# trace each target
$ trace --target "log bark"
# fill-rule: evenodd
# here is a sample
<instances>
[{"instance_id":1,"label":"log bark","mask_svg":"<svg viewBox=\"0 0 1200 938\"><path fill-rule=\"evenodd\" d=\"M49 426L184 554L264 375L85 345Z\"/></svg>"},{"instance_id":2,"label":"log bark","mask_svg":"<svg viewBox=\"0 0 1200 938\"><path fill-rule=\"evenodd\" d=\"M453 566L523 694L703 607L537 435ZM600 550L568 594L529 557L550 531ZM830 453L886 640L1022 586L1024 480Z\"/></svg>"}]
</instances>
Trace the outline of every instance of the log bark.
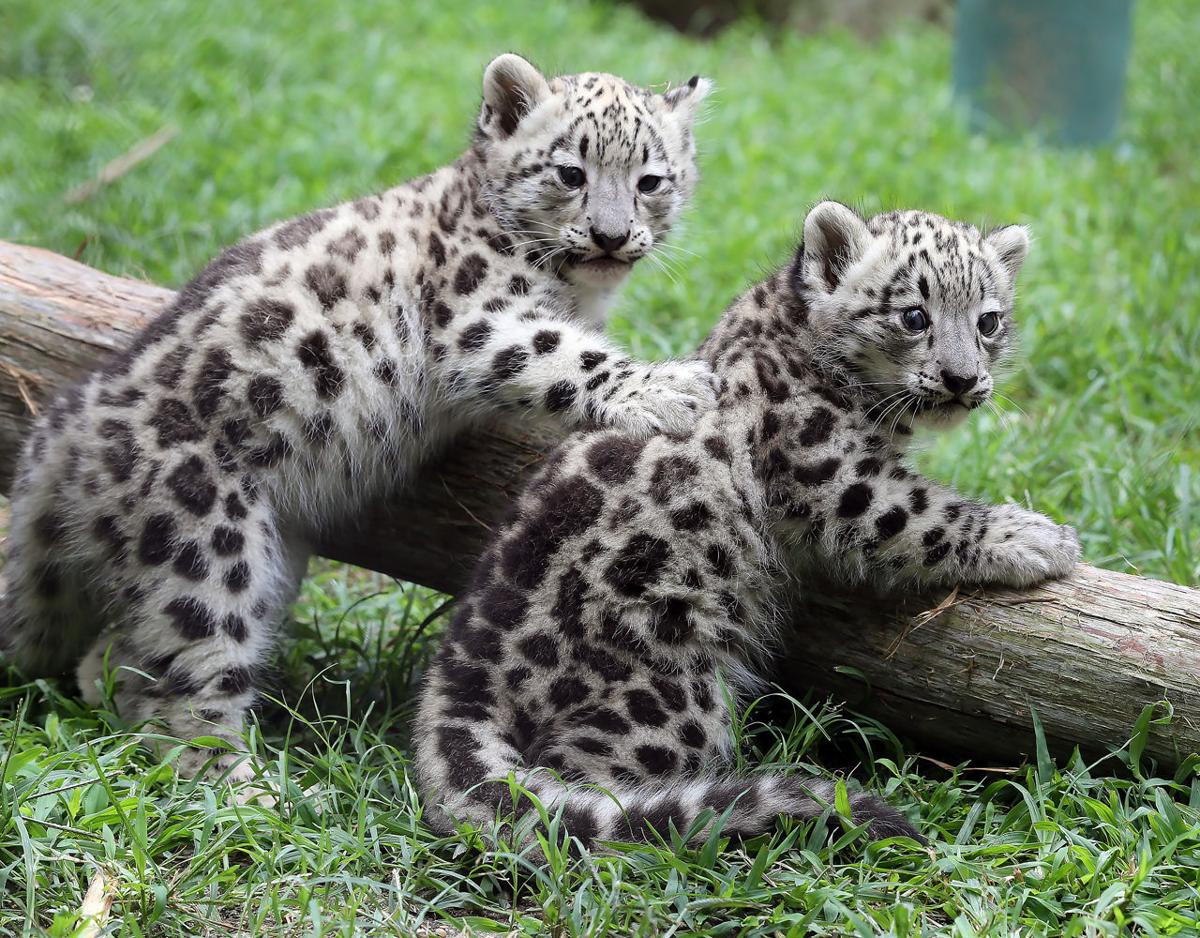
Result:
<instances>
[{"instance_id":1,"label":"log bark","mask_svg":"<svg viewBox=\"0 0 1200 938\"><path fill-rule=\"evenodd\" d=\"M1078 744L1088 753L1124 744L1145 707L1165 700L1144 739L1144 752L1167 769L1200 750L1200 590L1080 565L1070 578L1030 591L993 590L895 598L813 584L796 614L794 635L779 678L788 687L832 693L923 746L1011 763L1034 751L1033 707L1040 718L1050 751L1062 755ZM44 250L0 242L0 491L8 491L19 442L36 412L54 393L127 342L171 297L170 291L149 284L110 276ZM465 581L473 562L510 501L556 439L551 430L497 426L457 442L446 456L430 464L409 492L384 499L365 513L363 523L331 537L321 548L323 555L452 593Z\"/></svg>"}]
</instances>

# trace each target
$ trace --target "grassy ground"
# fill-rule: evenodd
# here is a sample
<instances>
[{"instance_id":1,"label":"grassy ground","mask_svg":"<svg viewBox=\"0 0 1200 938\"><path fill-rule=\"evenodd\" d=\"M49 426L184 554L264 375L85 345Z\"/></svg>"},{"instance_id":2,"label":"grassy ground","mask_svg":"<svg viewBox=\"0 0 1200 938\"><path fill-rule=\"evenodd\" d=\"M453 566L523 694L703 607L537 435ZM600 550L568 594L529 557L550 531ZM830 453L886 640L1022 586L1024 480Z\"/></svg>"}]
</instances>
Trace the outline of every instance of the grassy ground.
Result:
<instances>
[{"instance_id":1,"label":"grassy ground","mask_svg":"<svg viewBox=\"0 0 1200 938\"><path fill-rule=\"evenodd\" d=\"M806 207L824 194L875 209L915 205L982 222L1025 221L1038 235L1020 300L1029 363L1003 388L1017 405L922 454L928 471L986 499L1020 498L1080 527L1089 562L1191 584L1200 583L1200 282L1195 269L1200 237L1199 17L1187 0L1138 3L1127 118L1120 142L1098 151L1062 151L971 136L949 98L949 37L916 27L870 48L845 35L771 37L749 25L704 45L656 29L624 7L511 2L246 4L238 2L7 0L0 24L0 236L45 245L111 271L179 284L221 245L273 219L390 184L448 161L464 144L484 60L504 48L525 50L550 69L605 68L647 83L709 73L720 85L702 134L704 181L680 243L703 258L671 279L648 268L637 272L615 331L641 355L661 356L694 346L730 296L788 250ZM87 885L101 872L114 903L108 923L119 934L430 932L437 924L514 934L1148 935L1200 933L1200 778L1113 774L1128 753L1096 766L1048 762L1005 773L921 762L883 727L812 700L787 724L747 722L746 745L758 760L845 767L918 811L934 846L826 844L809 829L790 829L743 853L646 848L579 860L553 842L520 856L501 845L437 839L420 826L404 748L409 690L424 657L436 596L326 566L306 586L280 666L281 701L265 707L256 747L295 791L278 810L230 807L213 790L181 782L122 733L114 715L82 709L67 686L16 683L0 692L0 933L75 934ZM182 133L149 161L80 206L64 206L62 194L141 139L170 124Z\"/></svg>"}]
</instances>

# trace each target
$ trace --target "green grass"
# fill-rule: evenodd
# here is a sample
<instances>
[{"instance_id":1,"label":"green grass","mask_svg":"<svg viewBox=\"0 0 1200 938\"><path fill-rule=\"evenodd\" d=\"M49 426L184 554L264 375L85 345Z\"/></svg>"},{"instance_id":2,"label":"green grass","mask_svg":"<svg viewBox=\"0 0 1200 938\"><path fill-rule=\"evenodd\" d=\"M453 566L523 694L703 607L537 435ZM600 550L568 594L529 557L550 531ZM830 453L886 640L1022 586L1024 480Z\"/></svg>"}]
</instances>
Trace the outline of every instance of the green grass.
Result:
<instances>
[{"instance_id":1,"label":"green grass","mask_svg":"<svg viewBox=\"0 0 1200 938\"><path fill-rule=\"evenodd\" d=\"M720 86L701 134L703 181L679 243L700 256L671 279L647 267L634 275L615 332L644 357L691 348L738 289L786 255L808 205L827 195L873 210L914 205L981 222L1027 222L1037 235L1019 303L1028 361L1003 387L1016 404L1003 421L987 416L921 455L927 471L985 499L1021 498L1079 527L1089 562L1195 585L1200 582L1200 162L1200 18L1187 0L1141 0L1121 139L1100 151L1061 150L970 135L948 94L950 38L929 28L904 29L872 48L847 35L779 36L748 23L707 44L678 37L610 4L312 2L301 4L8 0L0 16L0 236L44 245L110 271L179 285L222 245L274 219L391 184L449 161L466 141L483 63L500 49L519 48L550 69L604 68L647 83L708 73ZM425 657L436 596L324 565L305 588L275 681L286 701L266 707L254 744L294 793L276 810L231 807L211 788L184 783L135 744L112 714L84 709L66 687L39 682L0 689L0 933L74 934L84 893L98 868L108 871L117 900L108 926L121 935L414 933L444 919L478 931L522 934L1139 935L1200 934L1200 782L1191 768L1170 779L1128 770L1128 750L1099 765L1037 763L1006 774L919 760L882 726L821 702L746 728L744 743L758 760L843 767L919 811L934 846L826 844L809 829L792 829L746 851L642 849L580 860L552 842L519 855L500 844L433 836L420 825L404 747L412 684ZM182 131L164 150L88 201L67 207L63 193L166 124Z\"/></svg>"}]
</instances>

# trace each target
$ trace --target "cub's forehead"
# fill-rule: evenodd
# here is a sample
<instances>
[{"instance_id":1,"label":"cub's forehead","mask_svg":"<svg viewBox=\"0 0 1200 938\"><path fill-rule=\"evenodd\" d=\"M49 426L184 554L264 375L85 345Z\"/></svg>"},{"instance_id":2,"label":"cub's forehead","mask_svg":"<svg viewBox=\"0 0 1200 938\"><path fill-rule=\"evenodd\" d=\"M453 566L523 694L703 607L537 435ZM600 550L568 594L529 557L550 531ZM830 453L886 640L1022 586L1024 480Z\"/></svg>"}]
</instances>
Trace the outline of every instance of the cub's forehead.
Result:
<instances>
[{"instance_id":1,"label":"cub's forehead","mask_svg":"<svg viewBox=\"0 0 1200 938\"><path fill-rule=\"evenodd\" d=\"M867 224L873 235L889 237L899 247L923 247L931 254L938 252L955 253L981 252L982 233L976 228L964 222L951 220L934 213L914 210L877 215Z\"/></svg>"},{"instance_id":2,"label":"cub's forehead","mask_svg":"<svg viewBox=\"0 0 1200 938\"><path fill-rule=\"evenodd\" d=\"M990 297L1003 302L1012 295L1006 279L984 249L982 232L970 224L951 220L930 212L906 211L889 213L872 218L868 225L872 233L889 241L887 255L891 261L891 292L918 292L942 306L973 308Z\"/></svg>"},{"instance_id":3,"label":"cub's forehead","mask_svg":"<svg viewBox=\"0 0 1200 938\"><path fill-rule=\"evenodd\" d=\"M551 91L561 95L568 106L584 112L600 113L607 107L632 111L647 116L653 111L654 95L650 90L632 84L617 76L605 73L590 72L571 75L560 76L550 80Z\"/></svg>"},{"instance_id":4,"label":"cub's forehead","mask_svg":"<svg viewBox=\"0 0 1200 938\"><path fill-rule=\"evenodd\" d=\"M629 83L619 77L603 73L583 73L554 78L550 84L552 91L560 97L563 114L568 120L567 126L554 141L552 149L567 147L600 162L646 162L652 159L669 159L678 145L677 136L664 120L665 110L661 98L649 90Z\"/></svg>"}]
</instances>

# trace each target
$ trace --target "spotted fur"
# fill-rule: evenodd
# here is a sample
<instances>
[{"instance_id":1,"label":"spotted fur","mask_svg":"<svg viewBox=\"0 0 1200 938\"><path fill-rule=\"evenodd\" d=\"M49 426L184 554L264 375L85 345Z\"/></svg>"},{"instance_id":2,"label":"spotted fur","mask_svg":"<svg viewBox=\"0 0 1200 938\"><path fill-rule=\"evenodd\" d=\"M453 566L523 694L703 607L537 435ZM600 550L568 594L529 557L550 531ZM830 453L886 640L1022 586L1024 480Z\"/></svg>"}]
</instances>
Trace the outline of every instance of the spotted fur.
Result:
<instances>
[{"instance_id":1,"label":"spotted fur","mask_svg":"<svg viewBox=\"0 0 1200 938\"><path fill-rule=\"evenodd\" d=\"M823 202L806 219L804 242L791 263L735 301L699 352L720 378L719 405L690 432L640 439L618 432L579 433L566 442L531 483L478 569L422 690L416 764L434 824L483 823L514 812L509 773L587 843L690 830L705 809L729 814L724 832L741 838L769 831L780 816L813 817L823 813L835 794L828 782L777 773L738 777L732 771L730 717L722 693L757 688L757 665L775 644L781 593L816 567L849 581L868 578L893 589L964 582L1024 585L1067 572L1079 553L1073 531L1015 505L981 505L915 473L903 460L914 423L949 424L947 412L977 406L990 388L990 367L1011 344L1013 284L1028 242L1023 229L1006 228L987 234L924 212L896 213L864 221L840 204ZM876 837L917 833L897 811L867 793L850 797L851 814ZM970 388L932 383L942 371L977 378ZM1000 327L977 342L980 319L996 311ZM930 324L919 332L904 325L916 308Z\"/></svg>"},{"instance_id":2,"label":"spotted fur","mask_svg":"<svg viewBox=\"0 0 1200 938\"><path fill-rule=\"evenodd\" d=\"M711 375L702 363L636 363L601 335L607 303L629 268L665 235L696 183L692 119L708 85L697 78L665 94L653 94L609 75L587 74L548 79L517 55L503 55L487 68L474 144L456 163L396 188L277 224L228 249L200 273L126 351L66 393L37 421L21 456L14 489L7 597L0 609L0 641L11 660L30 673L56 673L76 663L83 694L94 700L105 656L120 679L119 704L129 718L162 720L174 736L222 735L235 743L279 621L296 592L311 546L330 526L354 518L367 498L402 484L445 439L502 409L539 414L573 425L591 421L636 433L685 429L715 401ZM564 165L583 174L582 185L565 185ZM182 764L194 770L209 754L194 750Z\"/></svg>"}]
</instances>

